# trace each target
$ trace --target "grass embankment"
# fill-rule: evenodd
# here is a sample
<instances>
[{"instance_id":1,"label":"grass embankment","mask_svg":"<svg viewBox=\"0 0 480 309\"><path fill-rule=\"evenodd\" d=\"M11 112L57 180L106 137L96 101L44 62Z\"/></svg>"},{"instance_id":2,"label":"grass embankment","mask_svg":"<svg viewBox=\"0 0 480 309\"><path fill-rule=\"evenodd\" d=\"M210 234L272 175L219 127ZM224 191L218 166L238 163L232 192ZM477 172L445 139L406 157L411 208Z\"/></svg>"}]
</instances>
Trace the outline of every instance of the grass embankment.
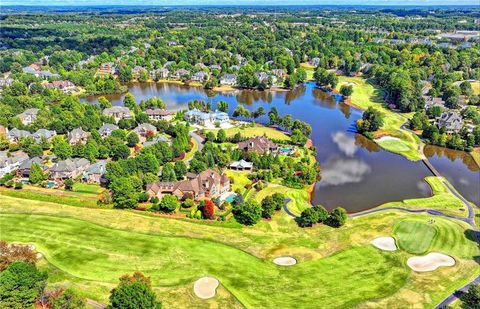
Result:
<instances>
[{"instance_id":1,"label":"grass embankment","mask_svg":"<svg viewBox=\"0 0 480 309\"><path fill-rule=\"evenodd\" d=\"M349 84L353 86L353 93L348 103L360 109L365 110L369 107L373 107L384 115L384 124L381 129L374 133L374 138L380 138L386 136L398 138L394 140L385 139L376 141L381 147L388 151L402 155L408 159L414 161L420 160L422 157L418 150L420 139L413 133L400 128L408 119L408 117L392 111L388 109L384 106L383 95L382 91L361 77L353 77L339 76L339 82L337 89L338 91L343 84Z\"/></svg>"},{"instance_id":2,"label":"grass embankment","mask_svg":"<svg viewBox=\"0 0 480 309\"><path fill-rule=\"evenodd\" d=\"M184 159L183 157L182 161L186 161L191 159L197 151L198 151L199 147L197 140L194 138L190 138L192 147L191 146L191 150L187 153L186 152Z\"/></svg>"},{"instance_id":3,"label":"grass embankment","mask_svg":"<svg viewBox=\"0 0 480 309\"><path fill-rule=\"evenodd\" d=\"M117 283L120 275L138 270L150 276L157 292L167 308L190 307L233 307L238 305L236 299L247 307L300 307L310 307L313 302L319 307L340 308L359 306L396 307L424 306L432 307L450 292L480 272L472 257L480 253L475 243L464 236L467 224L435 217L437 232L430 248L454 256L457 262L457 266L441 268L433 273L415 274L404 264L409 256L405 251L381 252L369 244L374 237L393 235L394 225L404 219L428 221L432 217L427 215L414 215L392 211L351 219L343 228L335 229L322 225L308 229L301 229L282 211L274 215L272 220L262 221L252 228L218 222L170 219L143 213L105 209L80 208L57 204L1 196L0 211L1 239L26 243L34 243L45 256L44 266L51 274L51 282L65 287L70 284L90 298L106 302L109 290ZM222 285L219 296L207 301L200 301L192 294L193 281L204 275L212 275L219 279ZM287 254L294 256L301 263L289 268L276 267L270 260L274 257Z\"/></svg>"},{"instance_id":4,"label":"grass embankment","mask_svg":"<svg viewBox=\"0 0 480 309\"><path fill-rule=\"evenodd\" d=\"M236 133L240 132L242 136L250 138L250 137L267 135L266 136L271 139L282 140L290 140L290 137L284 133L274 128L267 127L257 124L254 126L242 126L224 129L226 133L227 137L233 137ZM211 131L216 132L220 129L212 129L210 130L204 130L207 132Z\"/></svg>"},{"instance_id":5,"label":"grass embankment","mask_svg":"<svg viewBox=\"0 0 480 309\"><path fill-rule=\"evenodd\" d=\"M446 214L463 217L467 217L468 213L463 203L453 194L448 190L444 183L445 179L441 177L430 176L425 178L432 191L432 196L425 198L408 199L397 202L392 202L381 205L380 207L393 206L398 206L410 209L434 209L442 212Z\"/></svg>"}]
</instances>

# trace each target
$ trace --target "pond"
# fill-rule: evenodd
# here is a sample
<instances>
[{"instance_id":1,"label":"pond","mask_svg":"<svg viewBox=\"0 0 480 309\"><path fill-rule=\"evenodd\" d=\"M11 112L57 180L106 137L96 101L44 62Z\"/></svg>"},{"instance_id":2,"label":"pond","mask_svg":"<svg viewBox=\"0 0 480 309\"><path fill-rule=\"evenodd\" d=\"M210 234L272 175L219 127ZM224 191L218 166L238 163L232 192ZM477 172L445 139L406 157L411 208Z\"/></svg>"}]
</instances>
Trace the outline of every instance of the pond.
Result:
<instances>
[{"instance_id":1,"label":"pond","mask_svg":"<svg viewBox=\"0 0 480 309\"><path fill-rule=\"evenodd\" d=\"M341 205L350 212L356 212L374 207L385 202L427 196L431 193L428 185L423 181L423 177L433 175L422 162L411 162L400 156L383 150L371 141L360 135L355 133L355 121L361 117L361 112L339 101L315 87L314 83L310 82L291 91L254 91L248 90L219 93L210 92L198 87L191 87L168 83L136 83L127 85L138 102L156 96L162 98L169 110L187 109L187 103L193 99L209 101L214 109L217 102L222 100L229 103L229 114L231 115L238 104L242 104L251 111L262 105L268 113L271 107L277 108L281 116L291 114L293 118L308 122L313 128L312 139L317 149L317 159L321 165L321 180L316 184L312 203L324 205L328 210ZM479 197L480 177L478 166L465 158L450 159L452 155L448 156L436 152L428 151L432 162L453 184L465 197L479 205L480 201ZM106 96L115 105L122 105L123 95ZM82 100L96 104L98 97L87 97ZM268 122L266 114L256 121L260 122ZM464 157L470 157L467 153L459 152Z\"/></svg>"}]
</instances>

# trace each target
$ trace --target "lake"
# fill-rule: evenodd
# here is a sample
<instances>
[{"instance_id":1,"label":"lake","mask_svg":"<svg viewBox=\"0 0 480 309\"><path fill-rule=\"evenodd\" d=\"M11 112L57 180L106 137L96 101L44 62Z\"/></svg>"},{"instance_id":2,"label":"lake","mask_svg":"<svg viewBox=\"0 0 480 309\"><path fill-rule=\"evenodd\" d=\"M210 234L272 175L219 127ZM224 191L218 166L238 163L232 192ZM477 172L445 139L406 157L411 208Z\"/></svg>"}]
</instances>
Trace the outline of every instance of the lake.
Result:
<instances>
[{"instance_id":1,"label":"lake","mask_svg":"<svg viewBox=\"0 0 480 309\"><path fill-rule=\"evenodd\" d=\"M339 101L317 88L314 83L309 82L291 91L259 91L247 90L219 93L208 91L198 87L191 87L170 83L133 83L128 85L130 93L134 95L137 102L156 96L161 98L170 110L187 109L187 103L192 100L203 100L211 103L214 109L217 102L222 100L229 103L230 116L238 104L242 104L251 111L262 105L268 113L271 107L277 108L281 116L291 114L294 118L307 122L312 126L313 132L311 137L318 153L317 158L321 166L321 180L316 184L312 204L323 204L328 210L341 205L350 212L356 212L375 207L383 203L403 199L429 196L432 192L422 178L433 175L422 162L412 162L400 156L383 150L376 144L355 132L355 121L361 117L362 112ZM432 163L466 198L480 206L480 172L472 157L466 153L428 146L425 151ZM124 95L106 95L114 105L122 105ZM93 103L97 103L97 97L93 96L81 100ZM268 121L268 116L263 116L256 121L264 123Z\"/></svg>"}]
</instances>

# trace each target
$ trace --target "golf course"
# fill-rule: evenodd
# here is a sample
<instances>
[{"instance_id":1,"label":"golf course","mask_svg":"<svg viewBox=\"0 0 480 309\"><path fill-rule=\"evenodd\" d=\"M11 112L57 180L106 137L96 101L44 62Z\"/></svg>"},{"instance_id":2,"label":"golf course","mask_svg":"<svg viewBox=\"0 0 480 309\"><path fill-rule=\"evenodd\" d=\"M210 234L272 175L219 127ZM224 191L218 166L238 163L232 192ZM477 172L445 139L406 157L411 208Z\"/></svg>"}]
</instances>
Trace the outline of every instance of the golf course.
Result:
<instances>
[{"instance_id":1,"label":"golf course","mask_svg":"<svg viewBox=\"0 0 480 309\"><path fill-rule=\"evenodd\" d=\"M292 218L283 211L277 212L271 220L265 220L252 227L245 227L233 221L224 222L177 219L167 215L157 215L144 212L74 206L7 196L0 192L0 211L1 239L10 242L33 244L43 256L39 263L40 267L48 271L50 284L62 287L72 287L87 298L107 304L109 292L116 284L122 274L139 271L150 277L155 291L166 308L192 307L199 308L226 307L251 308L310 307L313 302L320 308L347 308L356 307L398 308L414 304L432 308L457 288L469 281L480 273L475 257L480 253L470 226L462 221L423 214L414 214L389 210L349 219L346 225L337 229L323 225L305 229L299 228ZM434 271L419 273L413 271L405 264L408 258L436 251L455 258L455 266L440 267ZM205 276L216 278L220 283L215 296L209 299L200 299L193 291L194 282ZM378 250L370 242L380 236L394 236L399 249L391 252ZM299 262L295 265L286 267L275 265L272 261L279 256L291 256Z\"/></svg>"}]
</instances>

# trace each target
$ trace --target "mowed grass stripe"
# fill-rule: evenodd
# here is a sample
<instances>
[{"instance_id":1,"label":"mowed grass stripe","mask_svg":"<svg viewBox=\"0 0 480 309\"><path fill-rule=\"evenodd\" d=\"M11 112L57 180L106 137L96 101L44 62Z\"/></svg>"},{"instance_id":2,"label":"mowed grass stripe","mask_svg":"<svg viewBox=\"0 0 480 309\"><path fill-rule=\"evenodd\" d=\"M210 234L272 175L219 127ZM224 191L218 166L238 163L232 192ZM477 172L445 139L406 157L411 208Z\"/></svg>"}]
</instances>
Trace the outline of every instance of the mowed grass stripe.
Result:
<instances>
[{"instance_id":1,"label":"mowed grass stripe","mask_svg":"<svg viewBox=\"0 0 480 309\"><path fill-rule=\"evenodd\" d=\"M402 255L398 253L383 253L370 246L355 247L337 253L327 258L308 261L289 268L281 268L268 261L262 260L233 247L209 241L179 237L165 237L105 228L82 220L35 215L3 214L0 218L0 223L3 228L1 238L8 241L18 241L28 243L35 243L53 265L74 276L87 279L115 283L120 275L137 270L151 276L154 285L164 287L176 287L189 284L199 277L208 274L217 277L226 288L247 307L267 308L292 307L305 308L314 303L319 307L340 308L351 307L366 300L382 298L392 294L404 285L410 272L404 267ZM343 295L340 299L331 295Z\"/></svg>"},{"instance_id":2,"label":"mowed grass stripe","mask_svg":"<svg viewBox=\"0 0 480 309\"><path fill-rule=\"evenodd\" d=\"M395 226L394 230L394 234L398 242L400 248L410 253L415 254L422 254L428 251L432 242L436 235L437 231L435 227L428 223L423 221L407 219L401 221Z\"/></svg>"}]
</instances>

